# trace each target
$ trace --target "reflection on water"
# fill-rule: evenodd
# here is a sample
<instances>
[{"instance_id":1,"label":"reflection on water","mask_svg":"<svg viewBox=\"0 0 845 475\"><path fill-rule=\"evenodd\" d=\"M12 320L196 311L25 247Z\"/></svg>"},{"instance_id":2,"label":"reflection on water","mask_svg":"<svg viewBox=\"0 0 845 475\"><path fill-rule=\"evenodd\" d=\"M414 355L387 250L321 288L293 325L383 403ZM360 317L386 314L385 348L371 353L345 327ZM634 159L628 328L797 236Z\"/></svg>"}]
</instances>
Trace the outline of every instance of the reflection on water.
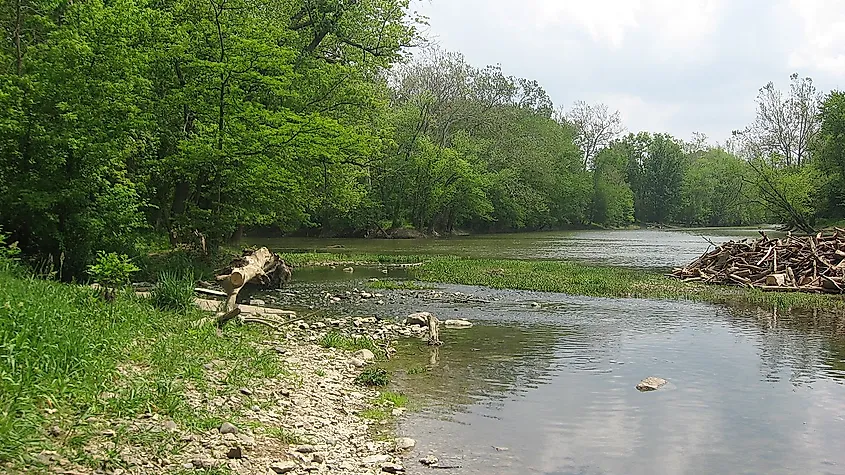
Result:
<instances>
[{"instance_id":1,"label":"reflection on water","mask_svg":"<svg viewBox=\"0 0 845 475\"><path fill-rule=\"evenodd\" d=\"M841 322L818 316L777 315L754 309L735 314L711 305L670 302L578 298L526 292L497 292L502 301L483 307L461 309L461 315L482 323L469 330L444 330L444 346L435 350L415 342L405 342L393 363L399 388L408 393L419 409L403 421L401 430L419 441L413 457L434 453L449 465L462 466L449 473L493 474L646 473L845 473L845 455L839 449L845 442L845 350L840 339ZM655 393L639 393L634 387L639 380L651 374L669 379L669 386ZM409 473L430 473L409 459ZM552 302L537 310L525 304L529 300ZM423 368L428 372L408 374L402 368Z\"/></svg>"},{"instance_id":2,"label":"reflection on water","mask_svg":"<svg viewBox=\"0 0 845 475\"><path fill-rule=\"evenodd\" d=\"M250 244L266 246L277 251L315 251L411 254L445 254L492 258L544 258L588 261L592 263L634 267L670 267L684 264L696 258L708 249L711 241L716 243L759 236L756 228L706 228L691 230L603 230L487 235L436 239L402 240L290 238L267 239L255 238L249 239Z\"/></svg>"},{"instance_id":3,"label":"reflection on water","mask_svg":"<svg viewBox=\"0 0 845 475\"><path fill-rule=\"evenodd\" d=\"M757 308L733 310L705 304L629 299L602 299L518 291L442 286L445 291L470 293L489 303L463 303L384 291L384 306L368 300L356 305L340 302L335 310L347 314L397 318L416 311L430 311L444 318L465 318L477 323L471 330L442 330L443 347L432 349L416 340L400 341L398 356L391 362L396 388L409 394L414 410L401 420L400 431L418 441L405 464L410 475L433 473L415 460L432 452L446 465L461 467L442 472L456 474L576 474L845 473L845 334L845 319L822 311L800 314ZM337 269L322 275L303 273L291 290L309 294L362 286L370 271L356 268L355 278ZM664 377L670 384L654 393L639 393L634 385L647 376Z\"/></svg>"}]
</instances>

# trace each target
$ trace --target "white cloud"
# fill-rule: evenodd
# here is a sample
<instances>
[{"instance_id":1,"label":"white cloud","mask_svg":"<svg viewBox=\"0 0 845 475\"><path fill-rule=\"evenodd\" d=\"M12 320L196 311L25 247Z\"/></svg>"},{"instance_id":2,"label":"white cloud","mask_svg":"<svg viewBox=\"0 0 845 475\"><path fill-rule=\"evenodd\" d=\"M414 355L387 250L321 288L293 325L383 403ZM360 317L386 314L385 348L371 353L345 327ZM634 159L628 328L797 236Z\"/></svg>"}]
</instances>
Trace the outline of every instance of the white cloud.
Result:
<instances>
[{"instance_id":1,"label":"white cloud","mask_svg":"<svg viewBox=\"0 0 845 475\"><path fill-rule=\"evenodd\" d=\"M803 68L841 75L845 74L845 3L840 0L789 0L789 6L791 10L800 20L803 27L804 37L790 53L789 58L789 65L795 68Z\"/></svg>"}]
</instances>

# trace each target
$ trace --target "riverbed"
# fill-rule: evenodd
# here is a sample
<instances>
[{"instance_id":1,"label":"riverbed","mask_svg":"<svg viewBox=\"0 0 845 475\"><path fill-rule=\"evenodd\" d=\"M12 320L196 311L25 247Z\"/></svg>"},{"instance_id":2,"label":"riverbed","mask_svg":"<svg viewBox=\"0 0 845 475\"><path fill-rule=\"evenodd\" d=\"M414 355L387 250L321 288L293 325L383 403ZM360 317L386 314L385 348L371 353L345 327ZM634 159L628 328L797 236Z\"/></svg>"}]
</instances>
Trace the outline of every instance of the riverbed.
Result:
<instances>
[{"instance_id":1,"label":"riverbed","mask_svg":"<svg viewBox=\"0 0 845 475\"><path fill-rule=\"evenodd\" d=\"M433 453L456 474L570 474L845 473L845 373L845 322L824 312L790 313L767 308L731 309L714 305L672 301L594 298L438 284L435 290L379 291L381 297L353 303L344 299L329 308L328 313L398 319L414 311L429 311L445 318L465 318L476 323L470 330L443 330L441 347L432 348L417 340L399 341L397 356L389 362L395 388L410 395L412 410L399 421L399 432L418 441L405 466L410 474L431 473L415 460ZM345 273L340 269L300 269L287 297L278 296L280 305L325 291L337 295L366 287L368 278L385 276L376 268ZM601 247L613 250L616 265L667 267L705 250L695 238L660 235L673 243L648 259L627 250L637 239L653 239L641 233L662 233L666 231L627 231L623 242ZM532 236L532 244L507 245L503 238L476 238L497 240L494 257L557 255L574 258L597 233L575 237ZM670 382L658 391L641 394L634 386L647 376L663 377ZM346 250L373 252L346 241ZM556 248L542 245L555 239L568 242ZM444 253L431 247L445 245L431 242L425 252ZM406 279L391 269L386 278ZM477 252L467 245L465 256ZM719 235L703 234L715 242Z\"/></svg>"}]
</instances>

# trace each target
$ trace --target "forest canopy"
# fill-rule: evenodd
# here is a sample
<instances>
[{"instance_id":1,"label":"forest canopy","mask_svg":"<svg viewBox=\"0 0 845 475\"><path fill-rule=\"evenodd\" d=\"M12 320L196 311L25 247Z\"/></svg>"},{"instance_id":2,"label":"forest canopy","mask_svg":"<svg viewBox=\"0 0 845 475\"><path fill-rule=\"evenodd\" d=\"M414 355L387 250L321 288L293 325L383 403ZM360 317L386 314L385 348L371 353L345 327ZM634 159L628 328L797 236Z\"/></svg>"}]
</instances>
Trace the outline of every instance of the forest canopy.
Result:
<instances>
[{"instance_id":1,"label":"forest canopy","mask_svg":"<svg viewBox=\"0 0 845 475\"><path fill-rule=\"evenodd\" d=\"M253 229L343 235L387 235L391 229L411 227L426 233L521 231L590 226L621 227L639 223L727 226L772 222L809 230L822 221L845 217L845 92L818 93L810 79L794 75L786 92L770 83L759 90L756 120L724 144L712 145L700 134L687 141L656 131L627 134L619 113L602 104L578 103L558 108L535 80L506 75L500 66L473 66L458 52L445 51L425 41L420 32L426 20L412 12L408 0L132 0L71 2L8 0L0 5L3 41L0 53L0 226L30 256L63 261L69 275L78 275L98 251L141 252L150 242L195 243L199 237L210 249Z\"/></svg>"}]
</instances>

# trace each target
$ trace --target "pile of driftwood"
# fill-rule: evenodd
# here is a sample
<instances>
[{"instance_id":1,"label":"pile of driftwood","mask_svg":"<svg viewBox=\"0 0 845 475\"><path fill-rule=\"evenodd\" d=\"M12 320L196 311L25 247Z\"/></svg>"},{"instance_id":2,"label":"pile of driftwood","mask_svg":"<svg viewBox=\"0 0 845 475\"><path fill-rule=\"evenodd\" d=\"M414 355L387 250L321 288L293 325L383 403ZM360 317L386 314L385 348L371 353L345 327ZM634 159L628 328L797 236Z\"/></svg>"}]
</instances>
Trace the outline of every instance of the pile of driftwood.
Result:
<instances>
[{"instance_id":1,"label":"pile of driftwood","mask_svg":"<svg viewBox=\"0 0 845 475\"><path fill-rule=\"evenodd\" d=\"M799 237L789 234L785 238L771 239L761 231L761 238L754 240L731 241L717 246L683 268L677 268L669 275L687 281L699 281L704 283L738 285L774 291L795 291L838 294L845 293L845 230L836 227L833 233L820 233L816 235Z\"/></svg>"}]
</instances>

